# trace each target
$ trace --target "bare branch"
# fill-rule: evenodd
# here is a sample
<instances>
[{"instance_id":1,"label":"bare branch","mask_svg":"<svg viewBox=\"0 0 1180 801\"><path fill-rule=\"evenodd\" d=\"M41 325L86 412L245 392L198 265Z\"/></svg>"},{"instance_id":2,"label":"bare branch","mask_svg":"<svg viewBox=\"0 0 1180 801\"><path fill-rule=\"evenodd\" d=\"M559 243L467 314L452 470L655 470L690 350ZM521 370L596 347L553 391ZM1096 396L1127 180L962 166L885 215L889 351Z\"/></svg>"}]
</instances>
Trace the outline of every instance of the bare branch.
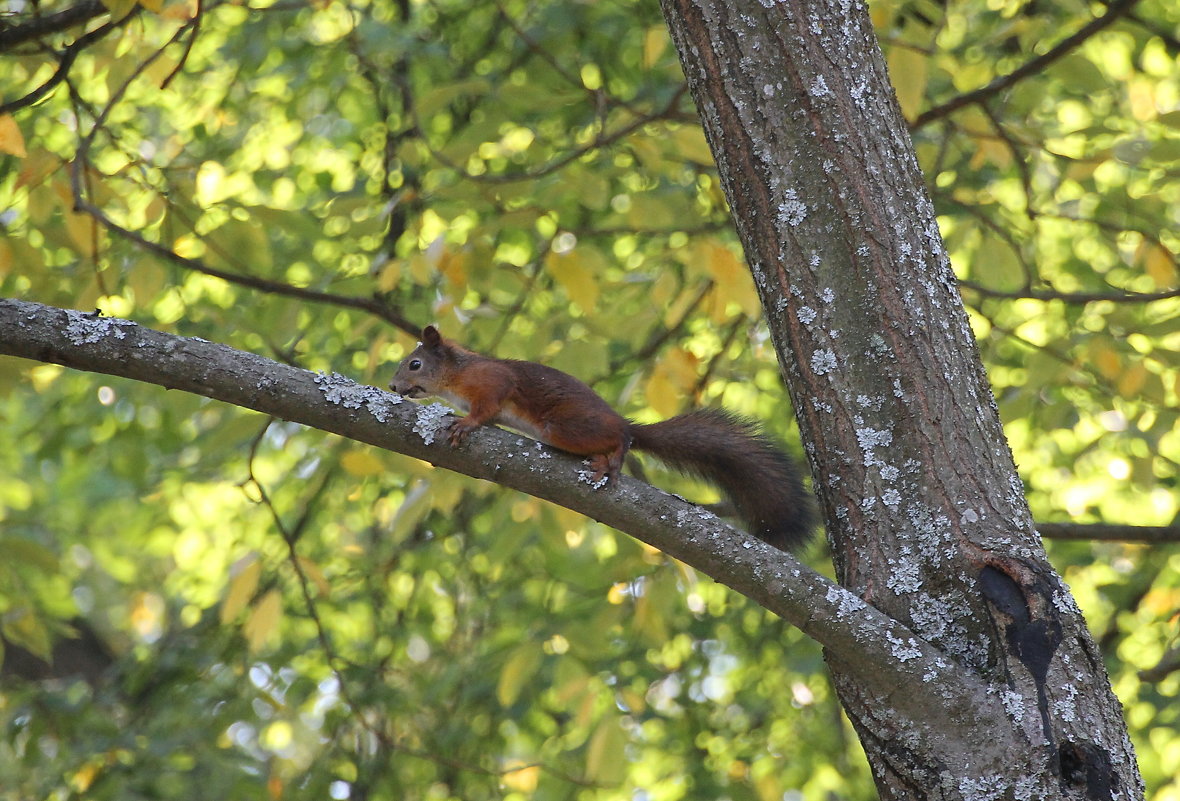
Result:
<instances>
[{"instance_id":1,"label":"bare branch","mask_svg":"<svg viewBox=\"0 0 1180 801\"><path fill-rule=\"evenodd\" d=\"M1144 526L1098 523L1083 524L1067 523L1036 523L1036 529L1045 538L1068 540L1088 540L1133 542L1155 544L1180 542L1180 526Z\"/></svg>"},{"instance_id":2,"label":"bare branch","mask_svg":"<svg viewBox=\"0 0 1180 801\"><path fill-rule=\"evenodd\" d=\"M983 102L1014 85L1023 79L1042 70L1052 63L1074 50L1088 39L1128 13L1138 0L1118 0L1109 4L1104 14L1092 20L1072 35L1063 40L1040 56L1032 59L1010 73L995 79L983 87L953 98L920 114L910 126L911 130L916 130L965 106Z\"/></svg>"}]
</instances>

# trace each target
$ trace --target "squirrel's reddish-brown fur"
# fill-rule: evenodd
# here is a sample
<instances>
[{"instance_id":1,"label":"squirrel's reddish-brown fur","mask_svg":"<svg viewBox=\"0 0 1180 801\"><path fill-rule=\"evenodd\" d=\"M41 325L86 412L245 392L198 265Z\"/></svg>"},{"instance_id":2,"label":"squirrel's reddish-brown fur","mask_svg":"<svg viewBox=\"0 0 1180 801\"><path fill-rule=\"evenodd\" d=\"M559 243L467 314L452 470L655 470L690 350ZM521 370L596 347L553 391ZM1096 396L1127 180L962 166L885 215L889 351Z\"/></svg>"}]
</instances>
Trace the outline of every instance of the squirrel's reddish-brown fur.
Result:
<instances>
[{"instance_id":1,"label":"squirrel's reddish-brown fur","mask_svg":"<svg viewBox=\"0 0 1180 801\"><path fill-rule=\"evenodd\" d=\"M423 342L401 364L389 388L408 397L438 396L468 412L449 428L450 443L457 446L471 430L482 424L502 423L567 452L589 457L597 479L617 477L629 447L649 453L676 470L704 479L722 490L752 534L785 551L802 544L816 525L814 504L793 461L751 422L719 410L696 410L652 425L635 424L622 417L586 384L559 370L528 361L499 359L474 353L442 338L433 325L423 329Z\"/></svg>"}]
</instances>

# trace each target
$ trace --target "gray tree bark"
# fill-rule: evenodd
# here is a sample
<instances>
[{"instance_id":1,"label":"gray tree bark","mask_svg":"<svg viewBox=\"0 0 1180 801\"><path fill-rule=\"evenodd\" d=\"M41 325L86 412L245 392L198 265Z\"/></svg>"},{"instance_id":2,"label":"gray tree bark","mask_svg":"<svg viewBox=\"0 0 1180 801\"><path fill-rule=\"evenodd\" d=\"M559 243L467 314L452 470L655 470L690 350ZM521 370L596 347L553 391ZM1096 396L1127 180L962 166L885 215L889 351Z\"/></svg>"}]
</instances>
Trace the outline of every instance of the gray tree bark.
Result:
<instances>
[{"instance_id":1,"label":"gray tree bark","mask_svg":"<svg viewBox=\"0 0 1180 801\"><path fill-rule=\"evenodd\" d=\"M1118 702L1113 694L1099 653L1067 588L1050 566L1035 531L938 230L933 210L864 5L847 1L661 0L711 147L771 327L819 490L841 585L917 635L964 688L984 684L993 703L961 716L943 714L956 690L931 675L913 683L866 682L868 652L826 655L842 702L860 736L883 799L1105 799L1142 797L1142 785ZM898 642L891 658L907 661L907 646ZM931 702L928 708L898 701L911 695Z\"/></svg>"}]
</instances>

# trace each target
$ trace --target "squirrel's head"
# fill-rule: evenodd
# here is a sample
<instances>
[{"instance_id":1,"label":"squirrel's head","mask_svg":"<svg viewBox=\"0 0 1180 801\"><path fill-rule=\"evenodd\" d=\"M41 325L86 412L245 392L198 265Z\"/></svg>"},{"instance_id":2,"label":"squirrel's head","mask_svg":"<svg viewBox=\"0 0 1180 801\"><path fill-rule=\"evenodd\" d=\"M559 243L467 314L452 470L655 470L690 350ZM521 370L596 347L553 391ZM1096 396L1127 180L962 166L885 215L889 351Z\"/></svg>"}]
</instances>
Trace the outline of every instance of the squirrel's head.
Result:
<instances>
[{"instance_id":1,"label":"squirrel's head","mask_svg":"<svg viewBox=\"0 0 1180 801\"><path fill-rule=\"evenodd\" d=\"M426 326L422 332L422 340L411 354L401 362L389 386L391 390L406 397L417 398L438 394L448 358L449 347L438 331L434 326Z\"/></svg>"}]
</instances>

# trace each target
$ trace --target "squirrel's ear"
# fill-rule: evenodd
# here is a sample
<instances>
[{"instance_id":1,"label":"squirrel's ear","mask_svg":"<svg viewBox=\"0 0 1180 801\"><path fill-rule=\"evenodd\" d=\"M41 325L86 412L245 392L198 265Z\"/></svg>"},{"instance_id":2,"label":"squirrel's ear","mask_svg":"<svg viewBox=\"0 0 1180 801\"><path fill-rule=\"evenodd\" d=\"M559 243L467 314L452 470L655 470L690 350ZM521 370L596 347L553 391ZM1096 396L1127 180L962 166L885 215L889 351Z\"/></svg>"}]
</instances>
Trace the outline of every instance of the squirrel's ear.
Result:
<instances>
[{"instance_id":1,"label":"squirrel's ear","mask_svg":"<svg viewBox=\"0 0 1180 801\"><path fill-rule=\"evenodd\" d=\"M422 334L423 343L428 347L437 347L442 343L442 339L437 329L433 325L424 327Z\"/></svg>"}]
</instances>

